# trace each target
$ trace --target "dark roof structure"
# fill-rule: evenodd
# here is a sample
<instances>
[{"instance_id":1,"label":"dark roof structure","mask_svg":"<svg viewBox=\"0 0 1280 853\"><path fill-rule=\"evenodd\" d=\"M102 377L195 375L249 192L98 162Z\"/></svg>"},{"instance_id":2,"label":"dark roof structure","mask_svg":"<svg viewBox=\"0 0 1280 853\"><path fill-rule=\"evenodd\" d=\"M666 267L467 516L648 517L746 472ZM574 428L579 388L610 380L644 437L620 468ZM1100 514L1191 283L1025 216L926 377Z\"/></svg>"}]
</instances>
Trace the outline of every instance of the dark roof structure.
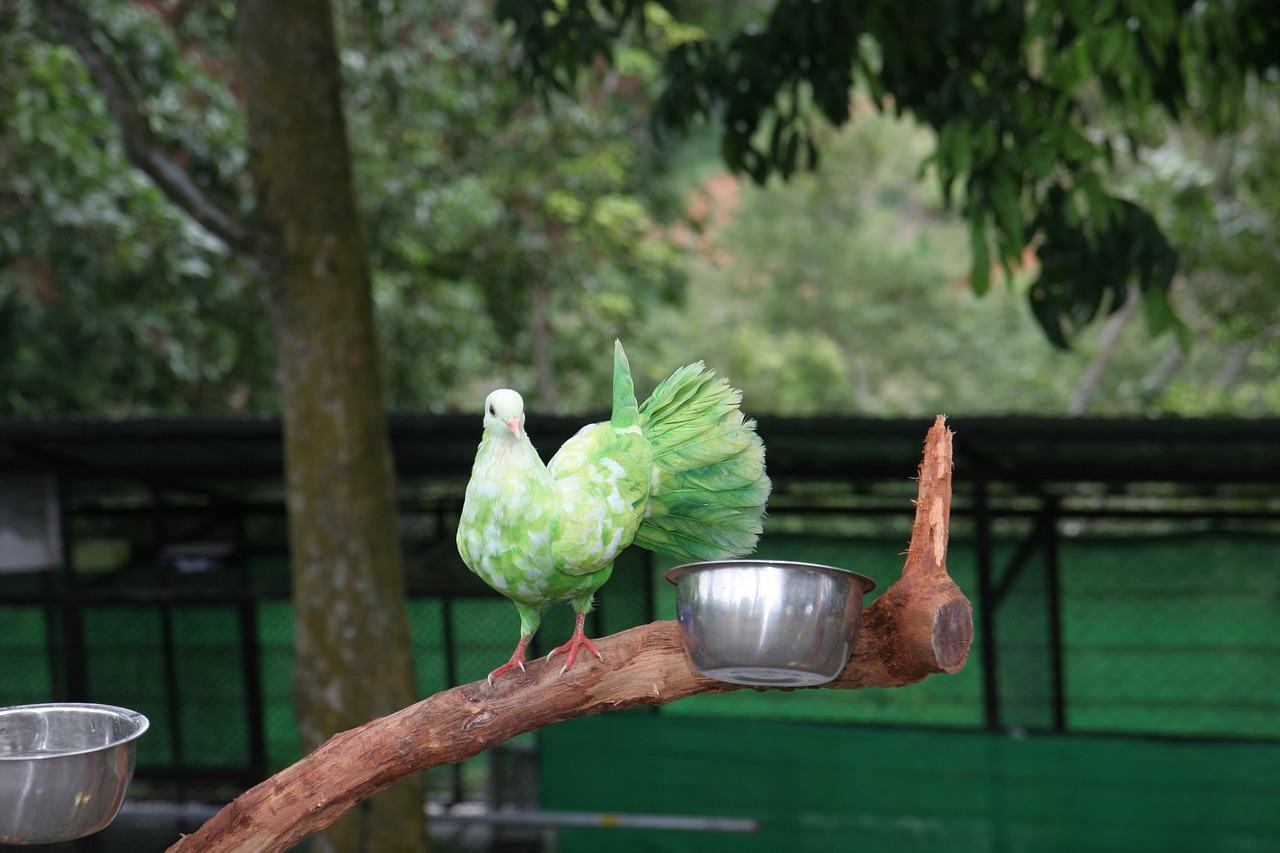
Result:
<instances>
[{"instance_id":1,"label":"dark roof structure","mask_svg":"<svg viewBox=\"0 0 1280 853\"><path fill-rule=\"evenodd\" d=\"M1280 484L1280 419L1123 419L1008 417L962 417L952 420L957 480L980 479L1015 482L1144 482ZM196 419L0 421L0 472L45 471L81 477L121 477L169 483L279 478L282 467L282 433L279 419ZM865 418L758 418L772 476L841 481L896 479L913 476L931 418L873 419ZM389 425L397 468L403 478L466 479L480 434L478 419L469 415L395 415ZM546 457L590 418L530 415L529 426L536 446Z\"/></svg>"}]
</instances>

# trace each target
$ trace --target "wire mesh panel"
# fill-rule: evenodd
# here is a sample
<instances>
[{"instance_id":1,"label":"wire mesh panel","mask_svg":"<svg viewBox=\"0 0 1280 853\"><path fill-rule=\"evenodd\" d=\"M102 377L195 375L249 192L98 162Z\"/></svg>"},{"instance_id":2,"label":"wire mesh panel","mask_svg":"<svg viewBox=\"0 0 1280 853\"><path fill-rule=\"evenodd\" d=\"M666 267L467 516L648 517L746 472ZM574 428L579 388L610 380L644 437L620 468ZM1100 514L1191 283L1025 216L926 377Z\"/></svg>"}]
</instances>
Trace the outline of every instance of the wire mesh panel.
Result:
<instances>
[{"instance_id":1,"label":"wire mesh panel","mask_svg":"<svg viewBox=\"0 0 1280 853\"><path fill-rule=\"evenodd\" d=\"M1055 635L1057 603L1054 572L1050 571L1053 558L1055 518L1050 514L1034 524L1026 519L1005 528L1000 542L993 550L993 581L990 601L983 601L982 606L993 608L995 678L993 703L996 718L987 722L996 728L1051 730L1060 729L1060 663Z\"/></svg>"},{"instance_id":2,"label":"wire mesh panel","mask_svg":"<svg viewBox=\"0 0 1280 853\"><path fill-rule=\"evenodd\" d=\"M49 626L44 606L10 606L0 606L0 665L0 706L41 703L51 701L55 693L49 655Z\"/></svg>"},{"instance_id":3,"label":"wire mesh panel","mask_svg":"<svg viewBox=\"0 0 1280 853\"><path fill-rule=\"evenodd\" d=\"M87 687L92 700L127 707L145 714L152 722L152 736L139 741L138 764L192 768L235 768L252 766L249 724L258 711L247 706L246 693L249 687L243 664L242 630L237 609L230 606L96 606L85 608L82 616L87 659Z\"/></svg>"},{"instance_id":4,"label":"wire mesh panel","mask_svg":"<svg viewBox=\"0 0 1280 853\"><path fill-rule=\"evenodd\" d=\"M1064 633L1068 719L1071 730L1172 735L1280 738L1280 542L1272 536L1224 531L1174 535L1088 538L1063 540Z\"/></svg>"},{"instance_id":5,"label":"wire mesh panel","mask_svg":"<svg viewBox=\"0 0 1280 853\"><path fill-rule=\"evenodd\" d=\"M270 770L277 770L297 760L302 754L292 698L292 681L294 669L294 636L292 604L286 600L261 602L257 604L257 637L262 685L262 709L267 765Z\"/></svg>"},{"instance_id":6,"label":"wire mesh panel","mask_svg":"<svg viewBox=\"0 0 1280 853\"><path fill-rule=\"evenodd\" d=\"M1035 853L1187 853L1280 850L1280 745L1053 735L1010 736L1002 732L763 723L750 720L705 720L636 714L607 714L572 721L544 730L540 785L542 807L547 810L734 818L758 820L759 830L751 833L620 828L612 824L559 830L556 849L562 853L654 851L717 853L864 851L879 853L951 853L1031 851Z\"/></svg>"},{"instance_id":7,"label":"wire mesh panel","mask_svg":"<svg viewBox=\"0 0 1280 853\"><path fill-rule=\"evenodd\" d=\"M140 766L182 766L185 761L179 735L181 720L174 717L170 677L172 660L166 660L165 645L164 612L158 607L115 606L88 606L81 611L88 696L94 701L130 708L147 716L151 724L148 736L138 740L137 761Z\"/></svg>"},{"instance_id":8,"label":"wire mesh panel","mask_svg":"<svg viewBox=\"0 0 1280 853\"><path fill-rule=\"evenodd\" d=\"M178 713L178 730L184 763L191 767L252 767L253 761L250 746L250 714L257 716L258 708L247 708L248 679L244 667L240 613L234 606L203 607L185 606L169 610L173 644L173 682Z\"/></svg>"},{"instance_id":9,"label":"wire mesh panel","mask_svg":"<svg viewBox=\"0 0 1280 853\"><path fill-rule=\"evenodd\" d=\"M417 695L425 697L450 687L452 663L449 659L452 639L446 634L451 625L446 615L450 610L450 603L447 599L429 598L412 598L407 603L407 619L412 647Z\"/></svg>"}]
</instances>

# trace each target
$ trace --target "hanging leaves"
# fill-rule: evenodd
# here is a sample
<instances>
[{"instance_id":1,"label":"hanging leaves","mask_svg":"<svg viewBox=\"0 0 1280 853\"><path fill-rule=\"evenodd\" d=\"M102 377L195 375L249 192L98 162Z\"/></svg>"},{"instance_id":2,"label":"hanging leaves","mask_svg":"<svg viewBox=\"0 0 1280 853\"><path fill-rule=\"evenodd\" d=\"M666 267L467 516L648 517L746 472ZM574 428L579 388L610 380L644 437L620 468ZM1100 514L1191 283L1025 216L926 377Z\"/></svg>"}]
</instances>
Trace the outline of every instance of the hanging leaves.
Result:
<instances>
[{"instance_id":1,"label":"hanging leaves","mask_svg":"<svg viewBox=\"0 0 1280 853\"><path fill-rule=\"evenodd\" d=\"M763 184L774 174L784 179L819 162L813 122L848 121L856 74L878 108L911 115L937 132L937 152L930 160L947 202L956 201L972 225L973 285L981 292L989 284L990 248L1007 272L1029 246L1038 245L1040 257L1062 267L1042 274L1032 304L1051 341L1062 346L1130 284L1142 289L1152 330L1177 329L1167 294L1176 257L1151 216L1106 194L1104 177L1115 164L1115 148L1107 135L1090 132L1097 99L1126 117L1120 136L1130 151L1140 148L1152 105L1176 119L1193 106L1217 129L1238 121L1250 77L1280 68L1280 4L1257 0L1229 3L1143 3L1060 0L1049 2L942 0L779 0L761 26L682 43L666 54L665 87L653 114L658 127L681 129L705 120L719 124L722 156L729 167ZM521 30L532 77L548 64L562 75L572 51L555 39L571 32L582 50L618 21L643 19L635 3L547 0L558 11ZM533 13L511 11L509 20L531 21Z\"/></svg>"}]
</instances>

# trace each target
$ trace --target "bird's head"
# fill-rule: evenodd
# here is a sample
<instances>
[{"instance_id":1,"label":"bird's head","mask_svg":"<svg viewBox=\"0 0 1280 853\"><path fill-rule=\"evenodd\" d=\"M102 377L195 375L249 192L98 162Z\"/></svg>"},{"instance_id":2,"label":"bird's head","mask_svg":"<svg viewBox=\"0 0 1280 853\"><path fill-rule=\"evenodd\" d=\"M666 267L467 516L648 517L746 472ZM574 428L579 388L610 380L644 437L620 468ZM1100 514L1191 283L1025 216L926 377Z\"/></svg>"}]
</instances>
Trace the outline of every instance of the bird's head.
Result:
<instances>
[{"instance_id":1,"label":"bird's head","mask_svg":"<svg viewBox=\"0 0 1280 853\"><path fill-rule=\"evenodd\" d=\"M487 433L499 437L509 430L517 439L523 437L525 417L522 396L515 391L510 389L498 389L489 394L485 401L484 426Z\"/></svg>"}]
</instances>

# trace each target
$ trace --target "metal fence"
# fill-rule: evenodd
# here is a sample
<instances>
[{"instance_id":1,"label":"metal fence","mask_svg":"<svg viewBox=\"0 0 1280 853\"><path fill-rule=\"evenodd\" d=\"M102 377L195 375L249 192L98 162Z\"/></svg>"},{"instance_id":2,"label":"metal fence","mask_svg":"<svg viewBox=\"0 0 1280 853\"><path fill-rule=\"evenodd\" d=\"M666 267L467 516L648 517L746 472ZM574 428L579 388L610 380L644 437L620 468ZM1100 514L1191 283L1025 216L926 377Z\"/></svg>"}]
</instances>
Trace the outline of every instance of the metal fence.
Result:
<instances>
[{"instance_id":1,"label":"metal fence","mask_svg":"<svg viewBox=\"0 0 1280 853\"><path fill-rule=\"evenodd\" d=\"M1280 741L1280 684L1274 665L1280 645L1280 514L1272 489L1162 483L1103 488L1091 483L1021 484L981 480L958 482L948 569L975 606L976 636L969 663L962 672L898 691L736 692L721 696L697 696L652 712L683 717L828 724L861 724ZM284 519L277 496L259 495L241 502L114 481L62 479L60 486L62 565L50 571L0 573L0 706L69 699L122 704L148 714L154 729L139 745L139 791L180 798L231 796L300 755L291 709L292 631ZM514 608L470 579L451 550L457 493L406 484L402 526L410 586L408 612L419 694L479 679L508 656L518 631ZM759 554L840 565L870 574L883 590L897 577L910 528L912 484L897 482L780 483ZM673 591L660 577L669 562L633 551L617 567L589 627L598 636L673 614ZM432 795L442 802L509 796L490 756L431 774ZM539 637L548 649L572 628L568 608L550 612Z\"/></svg>"}]
</instances>

